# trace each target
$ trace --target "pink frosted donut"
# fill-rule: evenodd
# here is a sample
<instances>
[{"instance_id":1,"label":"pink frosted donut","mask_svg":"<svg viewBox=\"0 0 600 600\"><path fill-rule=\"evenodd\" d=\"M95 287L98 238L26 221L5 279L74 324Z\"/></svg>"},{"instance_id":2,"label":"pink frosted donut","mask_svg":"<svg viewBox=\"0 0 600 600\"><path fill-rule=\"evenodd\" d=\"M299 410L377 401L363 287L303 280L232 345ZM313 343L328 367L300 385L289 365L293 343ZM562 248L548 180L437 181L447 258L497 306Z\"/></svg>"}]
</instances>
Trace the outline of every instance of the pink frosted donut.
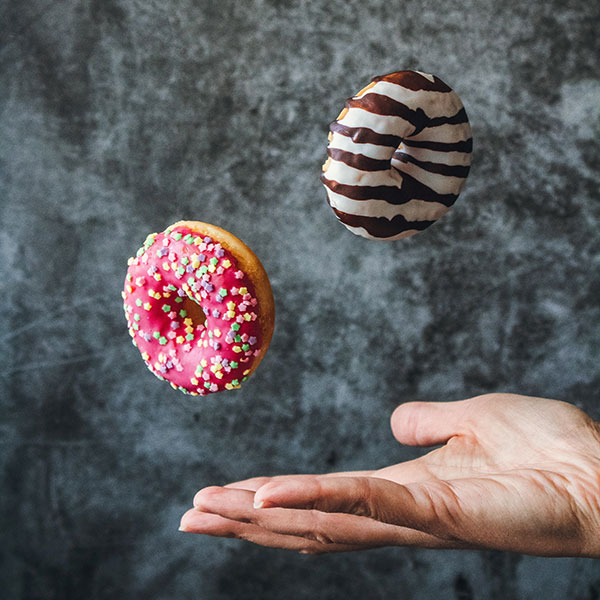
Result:
<instances>
[{"instance_id":1,"label":"pink frosted donut","mask_svg":"<svg viewBox=\"0 0 600 600\"><path fill-rule=\"evenodd\" d=\"M268 277L261 263L251 250L236 237L218 227L195 221L179 221L161 233L150 234L136 256L130 259L123 292L124 308L130 334L148 368L160 379L169 381L173 388L194 395L199 395L238 388L256 368L266 353L274 328L274 302Z\"/></svg>"}]
</instances>

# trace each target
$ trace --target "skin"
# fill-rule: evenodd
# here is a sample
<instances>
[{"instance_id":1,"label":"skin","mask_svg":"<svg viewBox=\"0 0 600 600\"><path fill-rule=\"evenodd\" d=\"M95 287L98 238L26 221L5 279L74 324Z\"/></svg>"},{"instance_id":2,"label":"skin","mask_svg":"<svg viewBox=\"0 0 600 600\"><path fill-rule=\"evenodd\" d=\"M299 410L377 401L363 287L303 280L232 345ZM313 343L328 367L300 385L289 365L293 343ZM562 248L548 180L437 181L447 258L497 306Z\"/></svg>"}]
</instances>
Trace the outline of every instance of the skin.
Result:
<instances>
[{"instance_id":1,"label":"skin","mask_svg":"<svg viewBox=\"0 0 600 600\"><path fill-rule=\"evenodd\" d=\"M194 508L182 515L181 531L242 539L265 546L283 548L313 554L397 545L436 548L498 549L542 556L583 556L600 558L600 425L571 403L507 394L491 394L461 401L440 403L411 402L399 406L390 418L393 434L400 443L415 446L442 446L417 459L372 471L253 478L219 487L202 488L194 497Z\"/></svg>"}]
</instances>

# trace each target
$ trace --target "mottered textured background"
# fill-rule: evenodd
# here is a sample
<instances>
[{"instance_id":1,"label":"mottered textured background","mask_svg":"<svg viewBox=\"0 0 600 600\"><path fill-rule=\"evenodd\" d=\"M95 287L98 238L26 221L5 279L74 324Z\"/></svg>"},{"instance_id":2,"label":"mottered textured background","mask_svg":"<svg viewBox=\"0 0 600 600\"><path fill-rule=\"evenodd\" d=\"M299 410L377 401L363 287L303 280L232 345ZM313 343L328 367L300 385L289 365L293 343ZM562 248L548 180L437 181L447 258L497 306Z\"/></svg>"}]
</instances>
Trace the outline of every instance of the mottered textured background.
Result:
<instances>
[{"instance_id":1,"label":"mottered textured background","mask_svg":"<svg viewBox=\"0 0 600 600\"><path fill-rule=\"evenodd\" d=\"M179 519L200 487L260 474L375 468L417 456L421 451L399 446L389 433L388 417L399 401L452 400L500 390L568 400L600 419L600 5L594 2L461 0L449 3L409 0L246 0L6 0L1 4L0 95L0 259L0 402L0 596L30 600L129 598L222 600L227 598L594 600L600 598L600 563L581 559L542 559L495 552L444 552L396 548L344 555L311 557L177 532ZM147 235L183 218L205 220L234 232L254 249L270 274L277 305L277 329L266 360L242 390L192 400L153 378L127 336L120 295L127 261ZM325 155L327 128L348 98L376 75L410 67L437 74L458 92L471 118L475 157L466 189L449 215L414 239L386 244L359 239L335 221L318 178Z\"/></svg>"}]
</instances>

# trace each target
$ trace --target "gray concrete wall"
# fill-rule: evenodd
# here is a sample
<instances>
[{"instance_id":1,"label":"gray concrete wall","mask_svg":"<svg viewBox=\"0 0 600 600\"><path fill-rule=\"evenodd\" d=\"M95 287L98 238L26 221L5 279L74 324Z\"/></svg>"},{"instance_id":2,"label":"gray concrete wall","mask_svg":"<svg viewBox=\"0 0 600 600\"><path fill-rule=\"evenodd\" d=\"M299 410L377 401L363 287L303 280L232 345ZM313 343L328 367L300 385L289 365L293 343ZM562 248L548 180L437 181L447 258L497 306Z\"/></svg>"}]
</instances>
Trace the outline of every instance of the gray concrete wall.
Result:
<instances>
[{"instance_id":1,"label":"gray concrete wall","mask_svg":"<svg viewBox=\"0 0 600 600\"><path fill-rule=\"evenodd\" d=\"M534 558L493 552L440 552L400 548L317 558L177 532L179 519L198 488L252 475L380 467L421 453L395 444L388 427L389 414L400 401L451 400L501 390L570 400L600 418L599 9L596 2L461 0L447 3L385 0L272 1L5 0L0 8L1 46L0 353L1 442L0 579L3 598L43 599L116 598L189 599L261 598L338 599L599 599L600 566L592 560ZM153 378L128 340L120 296L127 260L146 236L181 218L205 220L231 230L254 249L270 274L279 313L273 343L263 364L243 390L192 400ZM333 218L318 178L325 155L327 127L347 98L378 74L412 67L439 75L461 95L471 120L476 150L467 188L447 217L414 239L386 244L356 238Z\"/></svg>"}]
</instances>

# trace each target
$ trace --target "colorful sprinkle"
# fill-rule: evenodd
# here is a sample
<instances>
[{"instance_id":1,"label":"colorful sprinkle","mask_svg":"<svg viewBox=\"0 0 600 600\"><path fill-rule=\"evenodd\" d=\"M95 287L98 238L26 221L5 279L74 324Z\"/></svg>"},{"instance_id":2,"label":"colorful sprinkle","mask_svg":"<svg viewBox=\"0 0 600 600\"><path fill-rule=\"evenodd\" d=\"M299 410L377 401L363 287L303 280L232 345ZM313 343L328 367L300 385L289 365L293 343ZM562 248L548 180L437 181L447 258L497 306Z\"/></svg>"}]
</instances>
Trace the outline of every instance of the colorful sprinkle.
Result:
<instances>
[{"instance_id":1,"label":"colorful sprinkle","mask_svg":"<svg viewBox=\"0 0 600 600\"><path fill-rule=\"evenodd\" d=\"M254 322L258 316L250 309L258 304L246 275L236 267L236 262L228 251L209 237L199 237L182 225L162 233L149 235L139 253L128 261L128 270L122 296L132 342L138 349L149 368L159 379L168 380L173 388L189 394L202 396L215 391L238 388L243 380L239 376L234 379L234 374L241 364L251 367L256 356L260 357L259 341L261 328ZM198 303L206 316L207 321L195 323L181 304L187 296ZM220 319L218 328L212 319ZM214 370L208 370L208 358Z\"/></svg>"}]
</instances>

